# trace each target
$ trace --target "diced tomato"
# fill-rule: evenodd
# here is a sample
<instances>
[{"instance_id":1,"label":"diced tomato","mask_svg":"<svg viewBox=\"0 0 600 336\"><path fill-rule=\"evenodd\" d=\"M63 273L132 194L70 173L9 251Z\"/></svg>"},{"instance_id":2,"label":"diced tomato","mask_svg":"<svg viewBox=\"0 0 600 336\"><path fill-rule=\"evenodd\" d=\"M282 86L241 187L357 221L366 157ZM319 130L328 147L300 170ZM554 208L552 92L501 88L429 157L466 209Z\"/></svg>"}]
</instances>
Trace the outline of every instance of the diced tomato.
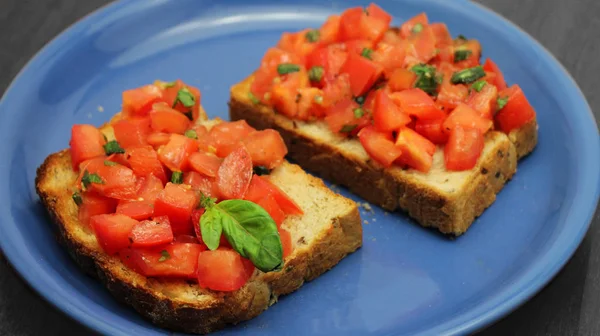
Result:
<instances>
[{"instance_id":1,"label":"diced tomato","mask_svg":"<svg viewBox=\"0 0 600 336\"><path fill-rule=\"evenodd\" d=\"M384 68L384 72L385 76L389 78L395 70L403 66L405 60L407 45L406 41L402 40L398 42L393 44L381 42L378 44L372 55L372 58L375 63L380 64Z\"/></svg>"},{"instance_id":2,"label":"diced tomato","mask_svg":"<svg viewBox=\"0 0 600 336\"><path fill-rule=\"evenodd\" d=\"M400 26L400 34L403 38L407 38L411 36L413 33L413 29L415 25L419 24L423 27L427 26L428 24L428 19L426 14L425 13L421 13L417 15L408 20Z\"/></svg>"},{"instance_id":3,"label":"diced tomato","mask_svg":"<svg viewBox=\"0 0 600 336\"><path fill-rule=\"evenodd\" d=\"M242 140L250 155L254 166L264 166L270 169L272 169L278 166L282 163L287 152L287 148L281 136L277 131L270 129L254 132Z\"/></svg>"},{"instance_id":4,"label":"diced tomato","mask_svg":"<svg viewBox=\"0 0 600 336\"><path fill-rule=\"evenodd\" d=\"M160 192L164 189L164 185L162 181L153 175L149 175L145 177L138 178L139 187L138 192L139 197L148 202L153 204L157 197Z\"/></svg>"},{"instance_id":5,"label":"diced tomato","mask_svg":"<svg viewBox=\"0 0 600 336\"><path fill-rule=\"evenodd\" d=\"M350 79L349 74L345 73L338 75L334 80L326 82L326 83L323 89L323 107L327 108L332 106L345 99L352 98L352 93L350 83Z\"/></svg>"},{"instance_id":6,"label":"diced tomato","mask_svg":"<svg viewBox=\"0 0 600 336\"><path fill-rule=\"evenodd\" d=\"M318 44L313 42L309 41L306 36L312 29L306 29L296 32L284 32L281 37L277 45L277 47L283 50L291 53L300 57L304 60L304 57L314 50ZM304 63L303 61L300 63Z\"/></svg>"},{"instance_id":7,"label":"diced tomato","mask_svg":"<svg viewBox=\"0 0 600 336\"><path fill-rule=\"evenodd\" d=\"M431 28L425 25L420 32L416 33L411 37L410 42L407 49L407 54L405 60L405 65L412 65L420 63L428 63L436 54L436 42L434 34Z\"/></svg>"},{"instance_id":8,"label":"diced tomato","mask_svg":"<svg viewBox=\"0 0 600 336\"><path fill-rule=\"evenodd\" d=\"M374 3L370 3L368 7L367 6L366 11L370 17L374 18L383 22L388 25L390 24L392 20L392 16L380 7Z\"/></svg>"},{"instance_id":9,"label":"diced tomato","mask_svg":"<svg viewBox=\"0 0 600 336\"><path fill-rule=\"evenodd\" d=\"M431 64L439 66L441 64L446 64L453 63L454 61L454 46L451 44L438 45L437 47L438 51L437 54L431 62Z\"/></svg>"},{"instance_id":10,"label":"diced tomato","mask_svg":"<svg viewBox=\"0 0 600 336\"><path fill-rule=\"evenodd\" d=\"M332 44L315 50L307 56L306 64L307 64L306 69L310 70L313 66L319 66L323 67L323 76L319 82L312 82L321 87L328 81L334 80L339 73L341 68L345 62L348 54L344 49L344 44Z\"/></svg>"},{"instance_id":11,"label":"diced tomato","mask_svg":"<svg viewBox=\"0 0 600 336\"><path fill-rule=\"evenodd\" d=\"M287 215L302 215L303 213L302 209L293 200L289 198L287 194L280 189L267 178L257 175L253 175L250 185L244 199L246 199L254 202L268 194L272 195L283 212Z\"/></svg>"},{"instance_id":12,"label":"diced tomato","mask_svg":"<svg viewBox=\"0 0 600 336\"><path fill-rule=\"evenodd\" d=\"M455 45L455 51L469 51L471 52L465 60L460 61L456 62L456 59L454 64L457 68L462 69L473 67L479 65L479 61L481 56L481 47L480 43L476 40L469 40L465 42L459 42L459 45Z\"/></svg>"},{"instance_id":13,"label":"diced tomato","mask_svg":"<svg viewBox=\"0 0 600 336\"><path fill-rule=\"evenodd\" d=\"M396 142L396 146L403 152L399 159L400 162L422 172L428 172L432 166L433 160L433 155L436 149L436 145L427 139L411 129L404 127L398 132L398 136Z\"/></svg>"},{"instance_id":14,"label":"diced tomato","mask_svg":"<svg viewBox=\"0 0 600 336\"><path fill-rule=\"evenodd\" d=\"M118 205L116 209L116 214L122 214L134 219L139 220L143 220L152 217L154 210L154 205L147 201L133 201L121 200Z\"/></svg>"},{"instance_id":15,"label":"diced tomato","mask_svg":"<svg viewBox=\"0 0 600 336\"><path fill-rule=\"evenodd\" d=\"M203 288L207 288L219 291L235 291L243 286L253 274L255 268L251 261L240 256L240 254L233 250L228 248L221 247L216 250L201 252L198 257L198 264L197 273L199 285Z\"/></svg>"},{"instance_id":16,"label":"diced tomato","mask_svg":"<svg viewBox=\"0 0 600 336\"><path fill-rule=\"evenodd\" d=\"M422 90L417 88L405 90L398 92L396 92L391 95L392 100L399 105L404 112L421 120L427 120L444 118L446 114L436 107L434 100L426 93Z\"/></svg>"},{"instance_id":17,"label":"diced tomato","mask_svg":"<svg viewBox=\"0 0 600 336\"><path fill-rule=\"evenodd\" d=\"M169 107L172 107L176 110L183 113L187 113L192 112L191 116L194 121L198 118L201 99L201 94L199 90L195 87L186 84L182 81L178 79L173 83L165 88L163 95L163 99ZM193 107L188 107L184 106L181 102L177 101L176 103L177 96L180 90L187 89L188 92L191 93L194 98L195 103Z\"/></svg>"},{"instance_id":18,"label":"diced tomato","mask_svg":"<svg viewBox=\"0 0 600 336\"><path fill-rule=\"evenodd\" d=\"M338 15L330 15L327 19L319 29L320 35L319 44L325 45L339 41L340 25L341 17Z\"/></svg>"},{"instance_id":19,"label":"diced tomato","mask_svg":"<svg viewBox=\"0 0 600 336\"><path fill-rule=\"evenodd\" d=\"M378 162L385 167L389 167L395 160L399 158L402 153L402 151L394 144L391 133L378 131L374 126L367 126L358 133L358 136L362 145L371 158Z\"/></svg>"},{"instance_id":20,"label":"diced tomato","mask_svg":"<svg viewBox=\"0 0 600 336\"><path fill-rule=\"evenodd\" d=\"M478 112L480 116L491 120L493 117L493 113L496 106L496 102L498 90L495 85L487 84L478 92L473 89L472 94L466 102L468 106L472 108Z\"/></svg>"},{"instance_id":21,"label":"diced tomato","mask_svg":"<svg viewBox=\"0 0 600 336\"><path fill-rule=\"evenodd\" d=\"M86 189L95 191L102 195L109 197L128 200L136 198L137 184L137 180L132 170L122 165L107 165L104 158L101 157L90 160L86 164L84 169L80 175L80 180L81 182L81 177L85 175L85 171L87 171L89 175L96 174L100 177L101 181L100 183L90 182Z\"/></svg>"},{"instance_id":22,"label":"diced tomato","mask_svg":"<svg viewBox=\"0 0 600 336\"><path fill-rule=\"evenodd\" d=\"M364 57L357 54L349 53L348 57L340 71L343 73L348 73L350 77L350 87L354 96L360 96L368 90L377 80L381 75L383 71L382 66Z\"/></svg>"},{"instance_id":23,"label":"diced tomato","mask_svg":"<svg viewBox=\"0 0 600 336\"><path fill-rule=\"evenodd\" d=\"M468 89L465 85L461 84L455 85L448 83L443 83L440 87L440 91L437 98L437 103L444 108L445 111L449 111L457 107L461 103L465 101L468 95Z\"/></svg>"},{"instance_id":24,"label":"diced tomato","mask_svg":"<svg viewBox=\"0 0 600 336\"><path fill-rule=\"evenodd\" d=\"M528 123L536 118L536 112L525 96L523 92L519 86L515 84L504 90L500 91L498 95L499 99L508 98L507 102L505 106L497 112L495 119L499 127L503 132L507 133Z\"/></svg>"},{"instance_id":25,"label":"diced tomato","mask_svg":"<svg viewBox=\"0 0 600 336\"><path fill-rule=\"evenodd\" d=\"M209 132L208 136L211 140L211 144L216 150L216 155L223 158L227 156L234 149L239 146L240 141L246 137L251 133L256 131L253 127L249 126L246 121L242 120L232 122L223 122L213 126Z\"/></svg>"},{"instance_id":26,"label":"diced tomato","mask_svg":"<svg viewBox=\"0 0 600 336\"><path fill-rule=\"evenodd\" d=\"M429 25L435 37L437 47L449 45L453 43L452 37L445 23L433 23Z\"/></svg>"},{"instance_id":27,"label":"diced tomato","mask_svg":"<svg viewBox=\"0 0 600 336\"><path fill-rule=\"evenodd\" d=\"M150 117L133 117L135 118L122 119L116 122L112 125L114 130L115 137L121 147L126 149L146 145L148 136L151 132L150 123Z\"/></svg>"},{"instance_id":28,"label":"diced tomato","mask_svg":"<svg viewBox=\"0 0 600 336\"><path fill-rule=\"evenodd\" d=\"M270 193L255 201L253 200L251 201L255 203L262 207L271 217L275 222L278 228L285 219L285 213L281 209L273 196Z\"/></svg>"},{"instance_id":29,"label":"diced tomato","mask_svg":"<svg viewBox=\"0 0 600 336\"><path fill-rule=\"evenodd\" d=\"M103 214L101 215L97 215L90 218L90 224L94 231L99 244L105 252L112 255L118 252L122 249L126 248L130 245L129 236L134 226L139 222L121 214Z\"/></svg>"},{"instance_id":30,"label":"diced tomato","mask_svg":"<svg viewBox=\"0 0 600 336\"><path fill-rule=\"evenodd\" d=\"M168 143L171 135L168 133L156 132L148 135L147 140L146 138L147 143L155 148L157 148Z\"/></svg>"},{"instance_id":31,"label":"diced tomato","mask_svg":"<svg viewBox=\"0 0 600 336\"><path fill-rule=\"evenodd\" d=\"M127 160L133 171L138 177L147 176L152 174L166 184L167 178L165 170L155 150L150 146L145 146L143 147L130 148L126 152L128 158Z\"/></svg>"},{"instance_id":32,"label":"diced tomato","mask_svg":"<svg viewBox=\"0 0 600 336\"><path fill-rule=\"evenodd\" d=\"M77 171L79 166L82 162L96 157L106 155L103 146L106 142L101 132L95 127L91 125L81 124L72 126L71 134L70 147L72 166L74 171Z\"/></svg>"},{"instance_id":33,"label":"diced tomato","mask_svg":"<svg viewBox=\"0 0 600 336\"><path fill-rule=\"evenodd\" d=\"M423 136L428 139L435 144L446 144L448 137L448 133L444 132L442 126L445 119L432 119L430 120L418 120L415 125L415 131Z\"/></svg>"},{"instance_id":34,"label":"diced tomato","mask_svg":"<svg viewBox=\"0 0 600 336\"><path fill-rule=\"evenodd\" d=\"M192 212L191 217L192 225L194 229L195 236L198 240L203 242L202 237L200 225L200 220L202 215L204 214L205 210L204 208L200 208L198 209L194 209Z\"/></svg>"},{"instance_id":35,"label":"diced tomato","mask_svg":"<svg viewBox=\"0 0 600 336\"><path fill-rule=\"evenodd\" d=\"M283 50L279 48L269 48L266 52L261 61L261 67L265 70L267 74L273 75L273 79L277 73L277 69L278 65L285 63L298 64L302 64L302 58L292 53Z\"/></svg>"},{"instance_id":36,"label":"diced tomato","mask_svg":"<svg viewBox=\"0 0 600 336\"><path fill-rule=\"evenodd\" d=\"M136 115L139 116L144 116L148 114L151 109L153 104L162 100L163 93L161 89L155 85L147 85L137 88L124 91L122 95L123 100L122 111L124 116L127 117Z\"/></svg>"},{"instance_id":37,"label":"diced tomato","mask_svg":"<svg viewBox=\"0 0 600 336\"><path fill-rule=\"evenodd\" d=\"M196 244L175 242L162 247L146 248L127 248L119 253L120 257L124 264L142 275L149 277L158 277L195 278L198 264L198 257L202 252L206 250L206 246L202 244Z\"/></svg>"},{"instance_id":38,"label":"diced tomato","mask_svg":"<svg viewBox=\"0 0 600 336\"><path fill-rule=\"evenodd\" d=\"M445 132L449 132L453 129L459 126L463 128L475 128L479 130L481 134L485 134L493 125L492 121L483 117L476 111L470 107L465 104L461 103L452 112L447 118L444 122L442 127Z\"/></svg>"},{"instance_id":39,"label":"diced tomato","mask_svg":"<svg viewBox=\"0 0 600 336\"><path fill-rule=\"evenodd\" d=\"M167 183L164 190L160 192L155 202L154 209L154 216L168 216L174 235L194 233L191 224L191 216L192 210L196 207L198 200L194 191L189 186L171 183Z\"/></svg>"},{"instance_id":40,"label":"diced tomato","mask_svg":"<svg viewBox=\"0 0 600 336\"><path fill-rule=\"evenodd\" d=\"M279 228L278 230L283 250L283 258L285 258L290 255L293 251L293 243L291 235L287 230L283 228Z\"/></svg>"},{"instance_id":41,"label":"diced tomato","mask_svg":"<svg viewBox=\"0 0 600 336\"><path fill-rule=\"evenodd\" d=\"M216 182L221 195L226 199L242 199L246 192L250 183L253 174L252 167L252 159L249 152L244 146L240 146L229 154L223 161L218 171Z\"/></svg>"},{"instance_id":42,"label":"diced tomato","mask_svg":"<svg viewBox=\"0 0 600 336\"><path fill-rule=\"evenodd\" d=\"M499 68L492 60L488 58L485 62L483 66L483 69L487 72L491 72L495 74L495 81L491 83L495 85L496 86L498 90L503 90L507 88L507 85L504 78L503 74Z\"/></svg>"},{"instance_id":43,"label":"diced tomato","mask_svg":"<svg viewBox=\"0 0 600 336\"><path fill-rule=\"evenodd\" d=\"M484 136L477 128L463 128L459 126L452 129L446 145L444 149L444 157L446 169L456 171L467 170L471 169L475 166L484 146Z\"/></svg>"},{"instance_id":44,"label":"diced tomato","mask_svg":"<svg viewBox=\"0 0 600 336\"><path fill-rule=\"evenodd\" d=\"M346 10L342 13L340 20L340 30L339 32L341 41L346 41L363 37L360 29L356 29L362 19L363 14L364 10L360 7L354 7Z\"/></svg>"},{"instance_id":45,"label":"diced tomato","mask_svg":"<svg viewBox=\"0 0 600 336\"><path fill-rule=\"evenodd\" d=\"M391 91L399 91L406 90L412 88L414 84L417 77L415 73L407 69L399 68L392 73L389 79L388 84Z\"/></svg>"},{"instance_id":46,"label":"diced tomato","mask_svg":"<svg viewBox=\"0 0 600 336\"><path fill-rule=\"evenodd\" d=\"M207 197L220 198L219 190L216 182L216 178L203 175L193 171L188 172L184 173L183 183L191 186L195 190L199 191Z\"/></svg>"},{"instance_id":47,"label":"diced tomato","mask_svg":"<svg viewBox=\"0 0 600 336\"><path fill-rule=\"evenodd\" d=\"M189 235L181 235L174 237L173 242L178 243L197 244L202 244L195 236Z\"/></svg>"},{"instance_id":48,"label":"diced tomato","mask_svg":"<svg viewBox=\"0 0 600 336\"><path fill-rule=\"evenodd\" d=\"M207 153L199 152L195 152L190 155L188 159L190 164L191 168L200 173L210 177L215 177L221 164L222 159L216 156Z\"/></svg>"},{"instance_id":49,"label":"diced tomato","mask_svg":"<svg viewBox=\"0 0 600 336\"><path fill-rule=\"evenodd\" d=\"M179 134L171 134L169 142L163 147L158 149L158 159L168 168L172 171L183 171L187 166L189 156L198 150L198 143L192 139Z\"/></svg>"},{"instance_id":50,"label":"diced tomato","mask_svg":"<svg viewBox=\"0 0 600 336\"><path fill-rule=\"evenodd\" d=\"M363 109L352 99L347 99L340 102L328 109L327 115L324 119L331 131L346 135L355 134L370 123L370 115Z\"/></svg>"},{"instance_id":51,"label":"diced tomato","mask_svg":"<svg viewBox=\"0 0 600 336\"><path fill-rule=\"evenodd\" d=\"M118 153L114 153L105 158L107 159L105 160L109 161L122 165L128 168L131 168L131 166L128 161L127 158L126 154Z\"/></svg>"},{"instance_id":52,"label":"diced tomato","mask_svg":"<svg viewBox=\"0 0 600 336\"><path fill-rule=\"evenodd\" d=\"M382 90L378 90L375 95L373 115L374 124L377 129L383 131L395 131L411 122L411 118L407 114L403 113L397 105L391 100L386 92Z\"/></svg>"},{"instance_id":53,"label":"diced tomato","mask_svg":"<svg viewBox=\"0 0 600 336\"><path fill-rule=\"evenodd\" d=\"M152 220L145 220L138 223L134 226L130 234L131 246L134 247L149 247L158 246L170 243L173 241L173 232L172 232L168 217L164 216L156 217Z\"/></svg>"},{"instance_id":54,"label":"diced tomato","mask_svg":"<svg viewBox=\"0 0 600 336\"><path fill-rule=\"evenodd\" d=\"M369 40L363 39L352 39L354 40L349 40L343 43L345 46L345 48L348 53L352 53L360 55L365 49L372 49L373 47L373 42Z\"/></svg>"},{"instance_id":55,"label":"diced tomato","mask_svg":"<svg viewBox=\"0 0 600 336\"><path fill-rule=\"evenodd\" d=\"M323 92L320 88L311 87L309 88L303 88L297 90L299 99L297 103L297 109L298 113L296 116L297 119L302 120L311 120L315 118L322 118L325 114L325 109L324 105Z\"/></svg>"},{"instance_id":56,"label":"diced tomato","mask_svg":"<svg viewBox=\"0 0 600 336\"><path fill-rule=\"evenodd\" d=\"M115 212L117 204L117 200L99 195L95 193L87 192L81 195L82 199L82 204L79 205L78 216L79 221L86 226L89 225L90 218L96 215L107 214Z\"/></svg>"},{"instance_id":57,"label":"diced tomato","mask_svg":"<svg viewBox=\"0 0 600 336\"><path fill-rule=\"evenodd\" d=\"M263 103L270 104L270 98L265 94L270 93L273 84L273 80L278 76L277 72L271 72L263 68L259 68L259 69L255 71L253 75L253 79L250 88L250 92L258 99Z\"/></svg>"},{"instance_id":58,"label":"diced tomato","mask_svg":"<svg viewBox=\"0 0 600 336\"><path fill-rule=\"evenodd\" d=\"M189 127L191 123L190 119L182 113L170 107L165 103L157 103L159 104L154 104L150 113L151 127L155 132L161 132L183 134Z\"/></svg>"}]
</instances>

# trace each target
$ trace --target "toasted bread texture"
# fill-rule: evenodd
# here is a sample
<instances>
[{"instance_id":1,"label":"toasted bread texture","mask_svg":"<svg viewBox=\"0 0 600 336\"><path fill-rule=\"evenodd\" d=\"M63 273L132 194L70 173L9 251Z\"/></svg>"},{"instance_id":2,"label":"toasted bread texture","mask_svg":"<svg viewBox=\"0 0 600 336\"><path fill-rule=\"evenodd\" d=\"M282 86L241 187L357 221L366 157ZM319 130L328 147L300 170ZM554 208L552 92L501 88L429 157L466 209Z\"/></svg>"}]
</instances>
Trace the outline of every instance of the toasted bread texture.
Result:
<instances>
[{"instance_id":1,"label":"toasted bread texture","mask_svg":"<svg viewBox=\"0 0 600 336\"><path fill-rule=\"evenodd\" d=\"M245 119L249 124L258 129L273 128L280 132L289 150L288 156L304 168L334 183L348 187L353 192L369 202L379 205L387 210L393 211L401 209L423 226L436 228L443 233L457 235L464 233L481 213L494 202L496 195L516 172L517 160L531 152L537 143L537 125L536 120L509 134L493 131L486 135L484 151L472 170L456 172L445 170L443 151L439 146L434 156L432 169L426 174L412 169L403 169L396 166L385 168L370 158L358 140L340 136L332 133L323 121L304 122L292 120L276 112L268 106L253 104L248 94L252 80L251 76L232 87L229 105L231 120Z\"/></svg>"},{"instance_id":2,"label":"toasted bread texture","mask_svg":"<svg viewBox=\"0 0 600 336\"><path fill-rule=\"evenodd\" d=\"M133 307L138 313L158 326L176 331L205 334L257 316L277 300L278 296L290 293L301 287L303 283L314 279L331 268L347 255L362 246L362 229L357 204L329 190L321 180L305 173L299 166L285 162L271 173L272 181L290 196L305 211L303 216L289 216L282 224L291 234L295 250L287 257L282 271L266 273L256 270L250 280L239 290L232 292L219 292L201 288L196 283L183 280L150 278L141 275L127 268L117 257L108 255L100 248L93 232L78 221L78 208L71 198L77 174L71 169L71 161L69 149L49 155L37 171L36 184L37 193L58 229L58 238L78 265L88 274L99 279L117 299ZM110 127L105 127L103 131L110 140L112 134Z\"/></svg>"}]
</instances>

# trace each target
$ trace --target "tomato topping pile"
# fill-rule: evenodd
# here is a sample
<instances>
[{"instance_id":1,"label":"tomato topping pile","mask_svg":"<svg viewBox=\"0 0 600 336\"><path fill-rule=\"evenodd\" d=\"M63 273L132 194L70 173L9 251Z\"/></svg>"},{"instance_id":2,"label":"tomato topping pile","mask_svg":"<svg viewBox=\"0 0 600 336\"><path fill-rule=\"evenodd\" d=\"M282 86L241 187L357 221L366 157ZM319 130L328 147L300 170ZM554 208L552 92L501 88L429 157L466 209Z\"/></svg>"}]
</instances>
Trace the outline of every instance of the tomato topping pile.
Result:
<instances>
[{"instance_id":1,"label":"tomato topping pile","mask_svg":"<svg viewBox=\"0 0 600 336\"><path fill-rule=\"evenodd\" d=\"M290 118L302 120L324 120L332 131L343 136L358 137L369 156L385 167L396 165L427 172L431 169L434 154L438 145L443 147L446 170L467 170L474 167L481 153L485 134L494 128L507 133L535 119L535 112L518 85L507 86L502 72L490 58L481 63L481 45L477 40L465 38L461 35L453 39L444 23L430 23L425 13L415 16L396 29L390 27L392 16L373 3L366 8L357 7L348 9L341 14L330 16L320 28L284 33L276 46L268 49L253 77L248 97L255 103L267 105Z\"/></svg>"},{"instance_id":2,"label":"tomato topping pile","mask_svg":"<svg viewBox=\"0 0 600 336\"><path fill-rule=\"evenodd\" d=\"M93 230L100 246L107 254L119 256L125 265L144 276L195 279L202 287L220 291L235 291L245 284L257 268L265 272L278 269L293 249L289 232L281 226L286 216L303 214L299 206L271 181L268 174L283 162L287 149L280 135L272 130L257 131L244 121L222 122L208 128L196 122L200 115L200 91L178 80L171 83L158 82L123 92L122 116L111 123L115 138L109 141L99 129L91 125L73 125L70 146L73 169L78 173L73 200L79 207L78 217L81 223Z\"/></svg>"}]
</instances>

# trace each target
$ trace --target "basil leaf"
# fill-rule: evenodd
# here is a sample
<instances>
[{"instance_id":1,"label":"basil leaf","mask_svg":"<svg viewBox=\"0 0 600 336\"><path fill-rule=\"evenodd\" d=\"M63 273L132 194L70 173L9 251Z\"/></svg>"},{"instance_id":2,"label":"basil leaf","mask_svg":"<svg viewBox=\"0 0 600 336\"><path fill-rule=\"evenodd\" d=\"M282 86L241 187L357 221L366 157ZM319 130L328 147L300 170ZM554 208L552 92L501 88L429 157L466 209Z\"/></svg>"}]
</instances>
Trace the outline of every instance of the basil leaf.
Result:
<instances>
[{"instance_id":1,"label":"basil leaf","mask_svg":"<svg viewBox=\"0 0 600 336\"><path fill-rule=\"evenodd\" d=\"M194 106L195 104L195 98L193 94L185 87L182 88L178 90L176 98L173 104L173 108L174 107L180 102L184 107L190 108Z\"/></svg>"},{"instance_id":2,"label":"basil leaf","mask_svg":"<svg viewBox=\"0 0 600 336\"><path fill-rule=\"evenodd\" d=\"M485 80L480 80L472 84L472 87L475 91L480 92L487 83Z\"/></svg>"},{"instance_id":3,"label":"basil leaf","mask_svg":"<svg viewBox=\"0 0 600 336\"><path fill-rule=\"evenodd\" d=\"M117 163L112 161L106 160L104 160L104 165L107 166L116 166L117 164Z\"/></svg>"},{"instance_id":4,"label":"basil leaf","mask_svg":"<svg viewBox=\"0 0 600 336\"><path fill-rule=\"evenodd\" d=\"M104 182L101 177L97 174L95 173L91 174L86 170L85 170L81 180L81 182L83 185L84 189L87 189L91 183L104 184Z\"/></svg>"},{"instance_id":5,"label":"basil leaf","mask_svg":"<svg viewBox=\"0 0 600 336\"><path fill-rule=\"evenodd\" d=\"M270 171L268 167L264 166L254 166L253 169L254 174L259 175L259 176L266 175L270 174Z\"/></svg>"},{"instance_id":6,"label":"basil leaf","mask_svg":"<svg viewBox=\"0 0 600 336\"><path fill-rule=\"evenodd\" d=\"M411 31L414 33L418 33L422 31L424 27L423 26L421 23L418 23L414 25Z\"/></svg>"},{"instance_id":7,"label":"basil leaf","mask_svg":"<svg viewBox=\"0 0 600 336\"><path fill-rule=\"evenodd\" d=\"M339 132L342 133L349 133L353 131L358 125L352 124L347 124L342 127Z\"/></svg>"},{"instance_id":8,"label":"basil leaf","mask_svg":"<svg viewBox=\"0 0 600 336\"><path fill-rule=\"evenodd\" d=\"M249 92L248 95L249 98L254 105L255 103L255 105L260 103L260 101L253 93Z\"/></svg>"},{"instance_id":9,"label":"basil leaf","mask_svg":"<svg viewBox=\"0 0 600 336\"><path fill-rule=\"evenodd\" d=\"M170 255L167 250L162 250L161 252L161 256L158 260L159 262L163 262L169 259L170 259Z\"/></svg>"},{"instance_id":10,"label":"basil leaf","mask_svg":"<svg viewBox=\"0 0 600 336\"><path fill-rule=\"evenodd\" d=\"M322 78L324 73L324 68L321 66L312 66L308 72L309 80L313 82L317 82L321 81Z\"/></svg>"},{"instance_id":11,"label":"basil leaf","mask_svg":"<svg viewBox=\"0 0 600 336\"><path fill-rule=\"evenodd\" d=\"M353 110L354 117L358 119L359 118L361 118L364 114L364 110L360 107Z\"/></svg>"},{"instance_id":12,"label":"basil leaf","mask_svg":"<svg viewBox=\"0 0 600 336\"><path fill-rule=\"evenodd\" d=\"M172 174L171 179L171 183L176 184L182 184L183 182L183 173L179 171L174 171Z\"/></svg>"},{"instance_id":13,"label":"basil leaf","mask_svg":"<svg viewBox=\"0 0 600 336\"><path fill-rule=\"evenodd\" d=\"M504 108L508 101L508 97L506 96L504 97L499 97L497 100L497 109L500 110L503 108Z\"/></svg>"},{"instance_id":14,"label":"basil leaf","mask_svg":"<svg viewBox=\"0 0 600 336\"><path fill-rule=\"evenodd\" d=\"M200 224L199 222L203 242L205 243L210 250L216 250L219 246L222 229L223 215L219 208L215 205L207 207L205 212L200 218Z\"/></svg>"},{"instance_id":15,"label":"basil leaf","mask_svg":"<svg viewBox=\"0 0 600 336\"><path fill-rule=\"evenodd\" d=\"M194 139L198 139L197 132L194 130L189 130L185 131L184 135L189 138Z\"/></svg>"},{"instance_id":16,"label":"basil leaf","mask_svg":"<svg viewBox=\"0 0 600 336\"><path fill-rule=\"evenodd\" d=\"M464 50L459 50L455 51L454 56L454 63L456 63L468 59L472 52L471 50L466 49Z\"/></svg>"},{"instance_id":17,"label":"basil leaf","mask_svg":"<svg viewBox=\"0 0 600 336\"><path fill-rule=\"evenodd\" d=\"M77 191L73 193L72 198L76 205L80 206L83 202L83 200L81 194Z\"/></svg>"},{"instance_id":18,"label":"basil leaf","mask_svg":"<svg viewBox=\"0 0 600 336\"><path fill-rule=\"evenodd\" d=\"M436 67L424 64L418 64L409 69L417 75L417 79L415 80L414 87L420 89L424 91L430 95L435 95L437 92L437 87L441 82L441 78L436 72Z\"/></svg>"},{"instance_id":19,"label":"basil leaf","mask_svg":"<svg viewBox=\"0 0 600 336\"><path fill-rule=\"evenodd\" d=\"M320 38L320 31L316 29L313 30L309 31L305 34L305 36L306 40L311 43L317 42Z\"/></svg>"},{"instance_id":20,"label":"basil leaf","mask_svg":"<svg viewBox=\"0 0 600 336\"><path fill-rule=\"evenodd\" d=\"M372 56L373 50L369 48L363 48L361 52L361 56L366 58L370 60L372 60Z\"/></svg>"},{"instance_id":21,"label":"basil leaf","mask_svg":"<svg viewBox=\"0 0 600 336\"><path fill-rule=\"evenodd\" d=\"M277 70L280 75L283 75L300 71L300 69L299 65L288 63L283 63L278 65Z\"/></svg>"},{"instance_id":22,"label":"basil leaf","mask_svg":"<svg viewBox=\"0 0 600 336\"><path fill-rule=\"evenodd\" d=\"M105 151L106 155L117 154L121 154L125 153L125 151L119 144L116 140L112 140L108 142L103 146L103 147Z\"/></svg>"},{"instance_id":23,"label":"basil leaf","mask_svg":"<svg viewBox=\"0 0 600 336\"><path fill-rule=\"evenodd\" d=\"M474 82L479 79L486 75L484 70L482 66L477 66L465 69L454 73L451 78L451 82L454 84L461 84L459 83L468 84Z\"/></svg>"},{"instance_id":24,"label":"basil leaf","mask_svg":"<svg viewBox=\"0 0 600 336\"><path fill-rule=\"evenodd\" d=\"M249 201L236 199L223 201L211 207L203 216L204 217L208 212L219 211L222 225L222 229L227 239L234 249L243 257L250 259L257 268L264 272L280 269L283 263L283 250L279 234L275 222L263 208L256 204ZM204 238L204 230L202 234Z\"/></svg>"}]
</instances>

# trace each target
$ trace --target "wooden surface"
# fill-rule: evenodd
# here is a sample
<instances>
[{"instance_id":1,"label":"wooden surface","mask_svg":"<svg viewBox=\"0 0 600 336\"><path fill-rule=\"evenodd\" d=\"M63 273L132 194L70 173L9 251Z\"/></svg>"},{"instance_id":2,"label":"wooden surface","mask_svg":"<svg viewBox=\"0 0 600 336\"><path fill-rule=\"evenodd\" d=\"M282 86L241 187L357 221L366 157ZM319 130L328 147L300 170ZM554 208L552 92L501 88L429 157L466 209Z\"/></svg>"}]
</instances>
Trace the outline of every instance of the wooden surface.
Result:
<instances>
[{"instance_id":1,"label":"wooden surface","mask_svg":"<svg viewBox=\"0 0 600 336\"><path fill-rule=\"evenodd\" d=\"M533 299L504 319L483 331L482 335L600 335L600 215L597 211L590 231L572 259L554 280ZM482 4L496 11L522 28L548 48L568 70L582 89L595 113L596 119L600 118L600 96L596 93L600 85L600 0L477 0ZM4 90L26 61L48 41L68 26L88 13L108 2L103 0L0 0L0 93ZM88 330L70 319L40 298L21 280L0 255L0 335L64 335L67 330L76 335L92 333Z\"/></svg>"}]
</instances>

